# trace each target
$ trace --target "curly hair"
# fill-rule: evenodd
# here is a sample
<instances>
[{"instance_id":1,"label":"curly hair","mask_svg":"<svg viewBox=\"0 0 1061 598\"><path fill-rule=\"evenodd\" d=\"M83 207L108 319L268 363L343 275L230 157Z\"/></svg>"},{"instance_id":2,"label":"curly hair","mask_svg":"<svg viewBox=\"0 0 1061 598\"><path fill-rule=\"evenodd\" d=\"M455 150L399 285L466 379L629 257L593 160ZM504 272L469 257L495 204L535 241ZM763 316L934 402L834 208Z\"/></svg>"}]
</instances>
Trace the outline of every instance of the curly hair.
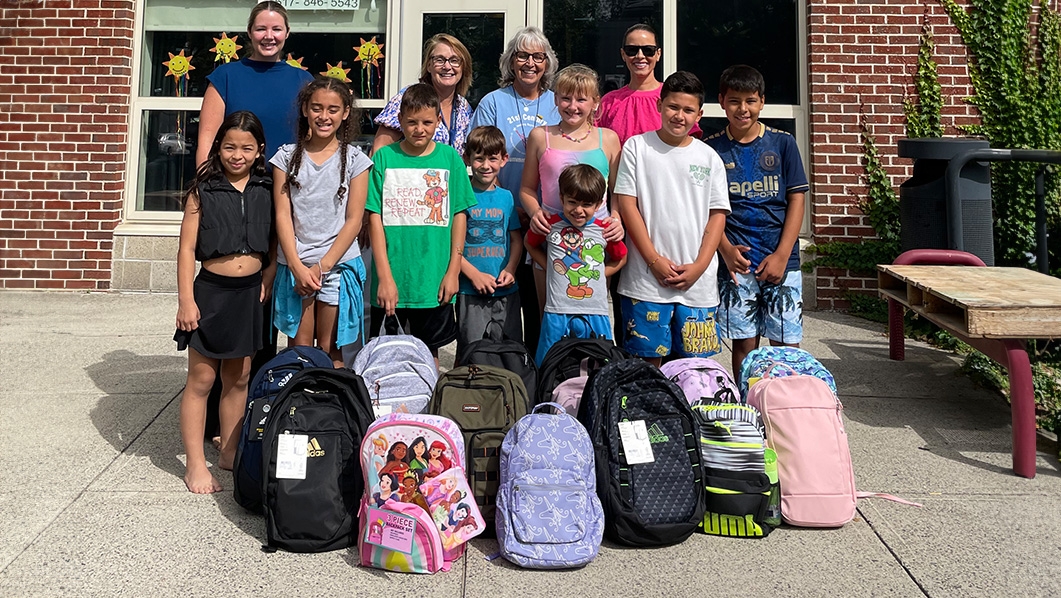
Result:
<instances>
[{"instance_id":1,"label":"curly hair","mask_svg":"<svg viewBox=\"0 0 1061 598\"><path fill-rule=\"evenodd\" d=\"M299 113L295 148L288 167L287 178L283 186L283 192L290 194L290 187L302 188L297 179L305 151L305 143L310 137L309 121L304 112L313 96L319 90L334 91L340 98L344 107L350 110L350 114L342 122L336 132L336 136L339 142L340 160L340 181L336 196L336 201L341 202L346 194L346 173L348 152L351 142L359 133L360 112L356 104L354 93L347 84L334 78L319 76L302 88L296 101Z\"/></svg>"}]
</instances>

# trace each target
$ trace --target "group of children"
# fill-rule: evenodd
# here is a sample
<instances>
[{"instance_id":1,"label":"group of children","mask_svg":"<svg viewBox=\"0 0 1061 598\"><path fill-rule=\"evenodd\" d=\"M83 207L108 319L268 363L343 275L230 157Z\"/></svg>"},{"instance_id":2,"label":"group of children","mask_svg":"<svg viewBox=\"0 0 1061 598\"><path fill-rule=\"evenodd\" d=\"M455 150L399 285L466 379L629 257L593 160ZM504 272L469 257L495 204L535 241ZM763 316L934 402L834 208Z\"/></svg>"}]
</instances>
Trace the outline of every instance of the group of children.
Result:
<instances>
[{"instance_id":1,"label":"group of children","mask_svg":"<svg viewBox=\"0 0 1061 598\"><path fill-rule=\"evenodd\" d=\"M220 467L231 468L248 386L250 356L261 347L261 303L273 297L275 326L299 345L318 345L342 366L342 348L364 339L362 290L369 279L373 328L394 318L438 356L439 348L457 339L459 347L485 336L494 322L509 339L523 337L515 275L525 249L542 274L544 301L537 361L564 335L612 337L607 280L625 266L619 284L624 349L658 365L664 357L710 356L720 351L719 335L733 340L735 365L766 335L774 344L799 344L801 333L799 267L796 246L807 183L793 139L758 122L764 93L762 76L742 65L723 73L719 97L730 126L703 142L689 135L702 116L703 86L693 74L678 71L665 80L659 99L662 128L629 138L622 148L618 171L610 174L591 160L578 160L541 179L541 203L517 202L496 180L508 158L503 133L494 127L478 127L468 135L463 155L432 139L439 122L439 98L430 84L411 85L403 95L399 115L403 140L378 149L371 159L350 143L357 133L357 110L348 86L332 78L315 78L299 95L298 141L272 155L272 192L265 169L265 141L259 121L249 112L236 112L225 119L186 199L178 262L177 343L190 346L188 382L181 408L181 431L188 457L185 482L193 493L221 490L206 463L201 441L208 393L218 370L223 380ZM554 90L568 129L556 127L561 138L575 143L600 101L595 78L586 77L580 65L559 72ZM361 256L362 244L370 246L373 258L369 276ZM518 209L528 211L529 231L522 233Z\"/></svg>"}]
</instances>

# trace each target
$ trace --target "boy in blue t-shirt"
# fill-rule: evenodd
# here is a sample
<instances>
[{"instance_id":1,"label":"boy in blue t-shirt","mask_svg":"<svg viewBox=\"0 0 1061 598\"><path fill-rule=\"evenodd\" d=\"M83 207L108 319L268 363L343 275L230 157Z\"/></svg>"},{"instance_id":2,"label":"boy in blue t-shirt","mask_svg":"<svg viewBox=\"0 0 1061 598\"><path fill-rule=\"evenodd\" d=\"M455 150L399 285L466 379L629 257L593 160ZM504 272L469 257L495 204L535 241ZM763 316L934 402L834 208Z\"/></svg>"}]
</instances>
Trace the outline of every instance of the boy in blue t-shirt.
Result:
<instances>
[{"instance_id":1,"label":"boy in blue t-shirt","mask_svg":"<svg viewBox=\"0 0 1061 598\"><path fill-rule=\"evenodd\" d=\"M737 65L726 69L720 77L719 100L729 123L726 129L704 140L723 158L728 178L731 209L719 249L725 267L718 270L721 303L718 318L721 335L732 340L733 371L738 372L745 356L757 347L761 336L766 336L773 345L798 346L802 338L802 283L797 242L804 212L805 195L809 187L795 140L789 133L769 128L758 121L764 102L765 83L761 74L751 66Z\"/></svg>"},{"instance_id":2,"label":"boy in blue t-shirt","mask_svg":"<svg viewBox=\"0 0 1061 598\"><path fill-rule=\"evenodd\" d=\"M491 321L498 322L503 337L522 341L522 325L520 315L520 299L514 275L522 254L523 242L513 196L509 191L497 184L498 174L508 161L505 136L498 128L491 126L473 128L466 141L463 160L471 169L471 184L478 204L468 210L466 239L461 267L460 288L457 300L458 356L467 344L483 338Z\"/></svg>"}]
</instances>

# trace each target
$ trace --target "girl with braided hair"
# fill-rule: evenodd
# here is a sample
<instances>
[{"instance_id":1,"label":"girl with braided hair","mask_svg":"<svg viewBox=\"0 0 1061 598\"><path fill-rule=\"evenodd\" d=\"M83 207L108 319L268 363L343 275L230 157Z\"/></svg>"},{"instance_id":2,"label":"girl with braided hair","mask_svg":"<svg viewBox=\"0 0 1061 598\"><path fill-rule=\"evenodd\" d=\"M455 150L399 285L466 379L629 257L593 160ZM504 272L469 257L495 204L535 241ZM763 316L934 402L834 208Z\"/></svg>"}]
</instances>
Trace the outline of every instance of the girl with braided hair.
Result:
<instances>
[{"instance_id":1,"label":"girl with braided hair","mask_svg":"<svg viewBox=\"0 0 1061 598\"><path fill-rule=\"evenodd\" d=\"M277 236L279 242L278 267L274 289L274 324L294 345L319 346L331 356L337 368L342 366L341 347L360 340L365 270L356 239L362 225L371 160L351 143L358 133L359 116L351 88L334 78L318 77L301 90L297 100L299 115L296 143L282 146L270 161L274 166L274 199Z\"/></svg>"}]
</instances>

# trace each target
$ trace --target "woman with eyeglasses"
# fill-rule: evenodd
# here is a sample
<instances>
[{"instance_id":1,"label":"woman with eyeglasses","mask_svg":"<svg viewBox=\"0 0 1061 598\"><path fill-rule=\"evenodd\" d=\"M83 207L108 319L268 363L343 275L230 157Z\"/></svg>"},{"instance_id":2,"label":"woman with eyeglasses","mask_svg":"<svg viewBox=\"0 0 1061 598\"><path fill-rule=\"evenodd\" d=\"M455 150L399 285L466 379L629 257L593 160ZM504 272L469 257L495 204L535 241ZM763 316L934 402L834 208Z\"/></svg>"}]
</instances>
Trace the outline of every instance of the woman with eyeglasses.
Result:
<instances>
[{"instance_id":1,"label":"woman with eyeglasses","mask_svg":"<svg viewBox=\"0 0 1061 598\"><path fill-rule=\"evenodd\" d=\"M662 84L655 76L655 69L662 53L655 32L648 24L635 24L625 32L621 56L630 74L630 82L625 87L606 93L601 100L596 125L614 130L623 144L631 137L650 131L658 130L662 124L657 105ZM690 134L699 136L701 131L695 124Z\"/></svg>"},{"instance_id":2,"label":"woman with eyeglasses","mask_svg":"<svg viewBox=\"0 0 1061 598\"><path fill-rule=\"evenodd\" d=\"M469 132L472 110L465 96L471 85L473 76L471 56L464 44L451 35L440 33L430 38L425 44L424 55L419 82L432 85L440 97L440 121L433 137L434 142L452 146L459 153L463 153L465 141ZM400 141L402 137L398 114L402 98L406 88L402 88L388 103L374 121L379 125L373 143L373 152L379 148Z\"/></svg>"},{"instance_id":3,"label":"woman with eyeglasses","mask_svg":"<svg viewBox=\"0 0 1061 598\"><path fill-rule=\"evenodd\" d=\"M518 199L527 149L527 139L535 127L558 124L560 116L551 87L558 68L558 60L547 37L539 28L531 26L520 30L509 41L499 61L501 75L500 88L489 93L481 100L472 119L471 128L482 126L495 126L504 133L509 160L499 173L498 183ZM532 269L528 263L516 270L523 313L525 343L534 355L539 335L540 317ZM517 208L526 231L527 221L517 200Z\"/></svg>"}]
</instances>

